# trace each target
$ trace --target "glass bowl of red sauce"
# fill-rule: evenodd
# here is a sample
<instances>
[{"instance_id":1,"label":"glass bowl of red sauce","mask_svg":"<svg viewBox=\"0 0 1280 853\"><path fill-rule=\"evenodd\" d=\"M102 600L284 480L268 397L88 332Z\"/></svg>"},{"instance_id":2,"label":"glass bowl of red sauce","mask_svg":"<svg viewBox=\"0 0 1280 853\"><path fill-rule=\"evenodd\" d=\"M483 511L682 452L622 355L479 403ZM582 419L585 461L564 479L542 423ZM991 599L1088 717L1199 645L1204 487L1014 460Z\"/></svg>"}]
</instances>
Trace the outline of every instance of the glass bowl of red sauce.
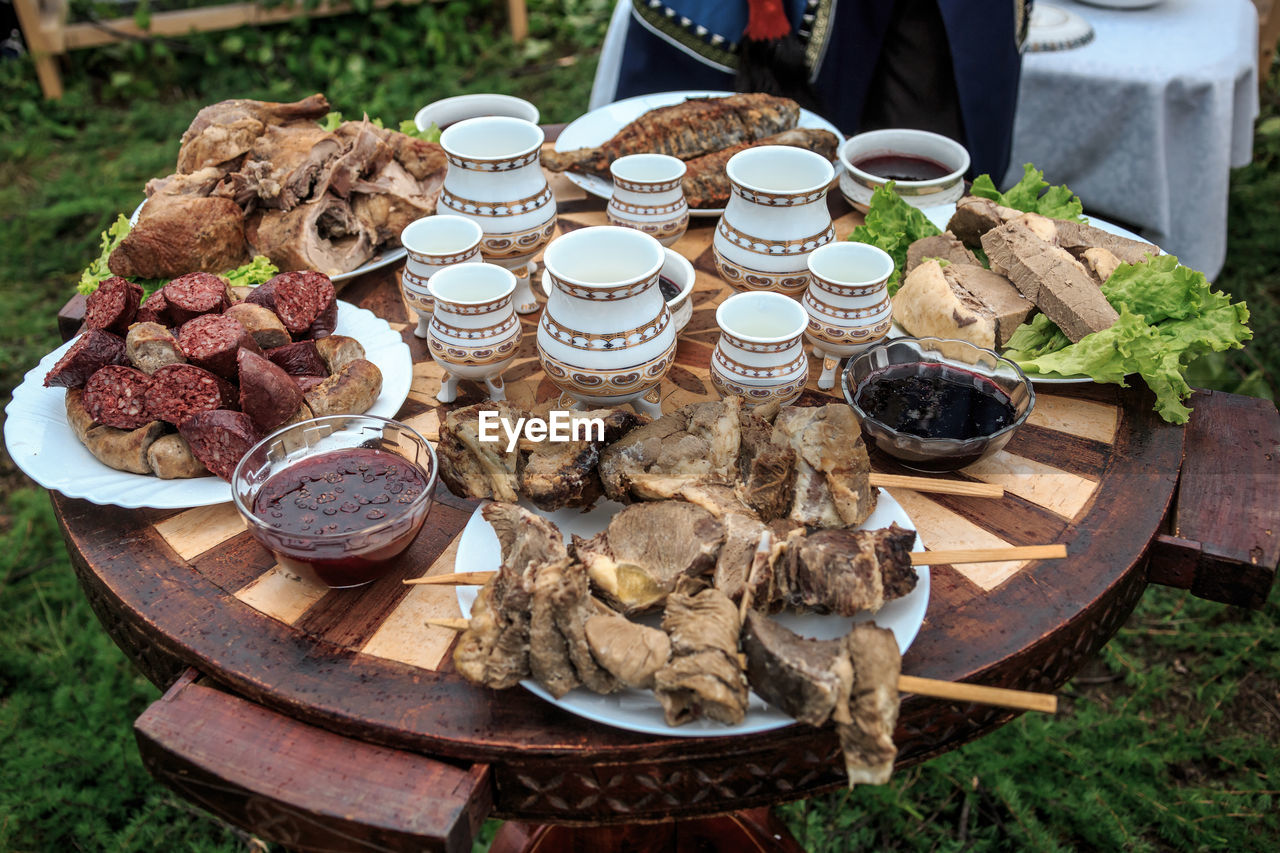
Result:
<instances>
[{"instance_id":1,"label":"glass bowl of red sauce","mask_svg":"<svg viewBox=\"0 0 1280 853\"><path fill-rule=\"evenodd\" d=\"M258 442L241 460L232 475L233 499L253 536L276 556L282 567L306 579L337 589L363 586L388 574L417 536L430 509L438 469L434 449L418 432L403 423L370 415L339 415L312 419L284 427Z\"/></svg>"},{"instance_id":2,"label":"glass bowl of red sauce","mask_svg":"<svg viewBox=\"0 0 1280 853\"><path fill-rule=\"evenodd\" d=\"M902 337L874 346L850 361L842 375L842 387L845 398L860 419L863 432L869 443L909 468L926 472L952 471L977 463L1001 450L1032 412L1036 397L1031 383L1018 365L988 349L959 340Z\"/></svg>"}]
</instances>

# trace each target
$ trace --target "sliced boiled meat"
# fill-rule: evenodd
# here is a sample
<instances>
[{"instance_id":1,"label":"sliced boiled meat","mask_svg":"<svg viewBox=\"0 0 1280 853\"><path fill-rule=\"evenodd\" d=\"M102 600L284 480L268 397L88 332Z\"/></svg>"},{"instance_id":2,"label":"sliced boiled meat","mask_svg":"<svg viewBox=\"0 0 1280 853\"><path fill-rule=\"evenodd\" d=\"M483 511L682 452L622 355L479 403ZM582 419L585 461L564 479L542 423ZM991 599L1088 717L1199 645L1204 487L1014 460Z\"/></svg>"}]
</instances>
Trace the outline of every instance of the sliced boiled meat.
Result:
<instances>
[{"instance_id":1,"label":"sliced boiled meat","mask_svg":"<svg viewBox=\"0 0 1280 853\"><path fill-rule=\"evenodd\" d=\"M142 426L152 420L147 410L145 398L152 379L140 371L123 365L108 365L96 371L84 386L83 405L95 422L122 429L131 430Z\"/></svg>"},{"instance_id":2,"label":"sliced boiled meat","mask_svg":"<svg viewBox=\"0 0 1280 853\"><path fill-rule=\"evenodd\" d=\"M333 333L337 318L336 292L328 276L316 271L296 271L283 273L274 278L274 310L285 327L294 338L322 338Z\"/></svg>"},{"instance_id":3,"label":"sliced boiled meat","mask_svg":"<svg viewBox=\"0 0 1280 853\"><path fill-rule=\"evenodd\" d=\"M220 409L209 411L198 412L188 417L179 428L179 433L187 442L196 458L213 474L229 482L236 466L245 453L258 441L259 436L250 418L242 412Z\"/></svg>"},{"instance_id":4,"label":"sliced boiled meat","mask_svg":"<svg viewBox=\"0 0 1280 853\"><path fill-rule=\"evenodd\" d=\"M289 375L280 367L261 355L242 349L238 353L240 389L239 400L242 411L249 416L260 433L265 434L288 422L298 410L304 400L303 392Z\"/></svg>"},{"instance_id":5,"label":"sliced boiled meat","mask_svg":"<svg viewBox=\"0 0 1280 853\"><path fill-rule=\"evenodd\" d=\"M242 347L259 354L261 350L250 334L241 323L231 316L213 314L195 318L182 326L178 334L178 340L184 354L189 361L227 379L235 380L237 368L237 353Z\"/></svg>"},{"instance_id":6,"label":"sliced boiled meat","mask_svg":"<svg viewBox=\"0 0 1280 853\"><path fill-rule=\"evenodd\" d=\"M133 366L148 374L152 374L160 368L171 364L184 363L186 359L176 338L167 328L157 322L141 322L131 325L125 340L127 355Z\"/></svg>"},{"instance_id":7,"label":"sliced boiled meat","mask_svg":"<svg viewBox=\"0 0 1280 853\"><path fill-rule=\"evenodd\" d=\"M128 365L125 342L119 336L97 329L89 329L80 335L46 375L43 383L45 387L81 388L100 369L108 365Z\"/></svg>"},{"instance_id":8,"label":"sliced boiled meat","mask_svg":"<svg viewBox=\"0 0 1280 853\"><path fill-rule=\"evenodd\" d=\"M170 317L175 324L182 324L202 315L220 313L231 305L226 282L217 276L207 272L194 272L176 278L167 284L163 289Z\"/></svg>"},{"instance_id":9,"label":"sliced boiled meat","mask_svg":"<svg viewBox=\"0 0 1280 853\"><path fill-rule=\"evenodd\" d=\"M319 352L315 340L304 340L267 350L266 355L270 360L292 376L298 377L303 376L327 377L330 372ZM329 341L335 336L324 339Z\"/></svg>"},{"instance_id":10,"label":"sliced boiled meat","mask_svg":"<svg viewBox=\"0 0 1280 853\"><path fill-rule=\"evenodd\" d=\"M236 390L230 383L208 371L191 364L172 364L156 370L152 377L152 384L147 393L146 404L151 416L179 426L194 413L224 408L235 408L237 404Z\"/></svg>"},{"instance_id":11,"label":"sliced boiled meat","mask_svg":"<svg viewBox=\"0 0 1280 853\"><path fill-rule=\"evenodd\" d=\"M104 330L123 335L134 321L142 301L143 291L140 286L117 276L112 276L101 282L96 290L87 297L85 318L84 323L87 328Z\"/></svg>"}]
</instances>

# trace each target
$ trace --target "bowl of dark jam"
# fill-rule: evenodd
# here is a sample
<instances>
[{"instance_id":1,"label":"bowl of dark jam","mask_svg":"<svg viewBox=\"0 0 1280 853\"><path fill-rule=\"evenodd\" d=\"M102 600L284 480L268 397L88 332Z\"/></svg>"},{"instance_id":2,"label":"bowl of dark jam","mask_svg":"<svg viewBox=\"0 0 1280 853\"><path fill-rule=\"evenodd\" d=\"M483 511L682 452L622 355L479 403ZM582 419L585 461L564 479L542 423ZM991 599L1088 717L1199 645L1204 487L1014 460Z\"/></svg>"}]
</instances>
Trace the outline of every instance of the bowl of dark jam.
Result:
<instances>
[{"instance_id":1,"label":"bowl of dark jam","mask_svg":"<svg viewBox=\"0 0 1280 853\"><path fill-rule=\"evenodd\" d=\"M859 417L866 440L910 469L928 472L953 471L976 463L1000 451L1031 413L1036 399L1032 384L1017 365L994 352L963 341L905 337L885 341L851 360L841 376L844 396Z\"/></svg>"},{"instance_id":2,"label":"bowl of dark jam","mask_svg":"<svg viewBox=\"0 0 1280 853\"><path fill-rule=\"evenodd\" d=\"M970 156L963 145L940 134L914 129L884 129L857 134L840 145L839 156L844 168L839 177L840 191L854 207L866 214L874 190L892 181L898 195L911 206L924 208L958 202L964 192L963 178L970 165Z\"/></svg>"},{"instance_id":3,"label":"bowl of dark jam","mask_svg":"<svg viewBox=\"0 0 1280 853\"><path fill-rule=\"evenodd\" d=\"M277 430L250 449L232 473L233 500L253 536L276 556L283 568L305 579L336 589L362 586L389 574L419 533L430 509L438 469L434 449L418 432L403 423L370 415L337 415L306 420Z\"/></svg>"}]
</instances>

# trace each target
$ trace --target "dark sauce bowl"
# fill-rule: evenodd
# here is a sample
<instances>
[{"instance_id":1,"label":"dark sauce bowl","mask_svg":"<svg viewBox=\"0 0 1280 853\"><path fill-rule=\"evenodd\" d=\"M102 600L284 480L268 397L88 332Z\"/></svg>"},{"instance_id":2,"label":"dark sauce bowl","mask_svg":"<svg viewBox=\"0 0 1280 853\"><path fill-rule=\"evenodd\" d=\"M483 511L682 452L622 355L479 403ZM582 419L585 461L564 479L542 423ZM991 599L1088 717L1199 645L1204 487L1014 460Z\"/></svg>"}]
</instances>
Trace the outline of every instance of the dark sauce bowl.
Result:
<instances>
[{"instance_id":1,"label":"dark sauce bowl","mask_svg":"<svg viewBox=\"0 0 1280 853\"><path fill-rule=\"evenodd\" d=\"M306 580L333 588L361 587L388 574L419 533L430 509L438 468L434 449L418 432L403 423L371 415L338 415L312 419L283 427L260 441L241 459L232 476L233 501L253 536L277 557L282 567ZM346 512L346 526L360 525L349 532L331 532L295 529L285 530L269 522L265 508L257 505L265 487L272 482L268 496L281 493L279 484L301 470L319 474L333 460L333 483L344 487L343 495L312 514L322 521L344 519L339 515L324 516L325 510L341 506L336 501L348 501L360 489L378 490L380 482L373 473L386 471L388 464L403 473L401 479L388 478L395 492ZM349 478L357 477L352 461L373 463L373 470L362 483L341 479L336 460L345 460ZM289 512L307 512L307 507Z\"/></svg>"},{"instance_id":2,"label":"dark sauce bowl","mask_svg":"<svg viewBox=\"0 0 1280 853\"><path fill-rule=\"evenodd\" d=\"M851 360L841 376L844 396L859 417L866 440L908 468L925 472L953 471L978 462L1000 451L1032 412L1036 397L1031 383L1017 365L994 352L963 341L932 338L901 338L885 341ZM865 394L871 383L890 377L936 377L942 372L981 393L1009 404L1008 416L984 428L986 406L977 422L966 417L968 412L942 411L943 420L966 425L968 437L926 437L919 434L921 422L936 423L938 412L928 413L900 407L897 413L907 422L887 423L864 408Z\"/></svg>"}]
</instances>

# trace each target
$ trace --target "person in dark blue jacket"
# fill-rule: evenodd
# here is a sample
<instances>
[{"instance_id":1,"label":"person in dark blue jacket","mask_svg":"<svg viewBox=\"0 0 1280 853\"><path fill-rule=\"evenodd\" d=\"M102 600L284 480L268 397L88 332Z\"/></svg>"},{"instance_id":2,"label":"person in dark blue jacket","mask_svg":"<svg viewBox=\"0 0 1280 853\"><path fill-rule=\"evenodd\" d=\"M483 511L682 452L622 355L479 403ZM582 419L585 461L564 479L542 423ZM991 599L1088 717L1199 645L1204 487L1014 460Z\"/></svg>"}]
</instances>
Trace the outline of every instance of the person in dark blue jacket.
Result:
<instances>
[{"instance_id":1,"label":"person in dark blue jacket","mask_svg":"<svg viewBox=\"0 0 1280 853\"><path fill-rule=\"evenodd\" d=\"M885 127L911 127L942 133L964 144L972 157L971 177L983 172L1002 177L1008 165L1029 0L618 0L592 93L592 107L635 95L674 90L768 91L793 97L849 134Z\"/></svg>"}]
</instances>

